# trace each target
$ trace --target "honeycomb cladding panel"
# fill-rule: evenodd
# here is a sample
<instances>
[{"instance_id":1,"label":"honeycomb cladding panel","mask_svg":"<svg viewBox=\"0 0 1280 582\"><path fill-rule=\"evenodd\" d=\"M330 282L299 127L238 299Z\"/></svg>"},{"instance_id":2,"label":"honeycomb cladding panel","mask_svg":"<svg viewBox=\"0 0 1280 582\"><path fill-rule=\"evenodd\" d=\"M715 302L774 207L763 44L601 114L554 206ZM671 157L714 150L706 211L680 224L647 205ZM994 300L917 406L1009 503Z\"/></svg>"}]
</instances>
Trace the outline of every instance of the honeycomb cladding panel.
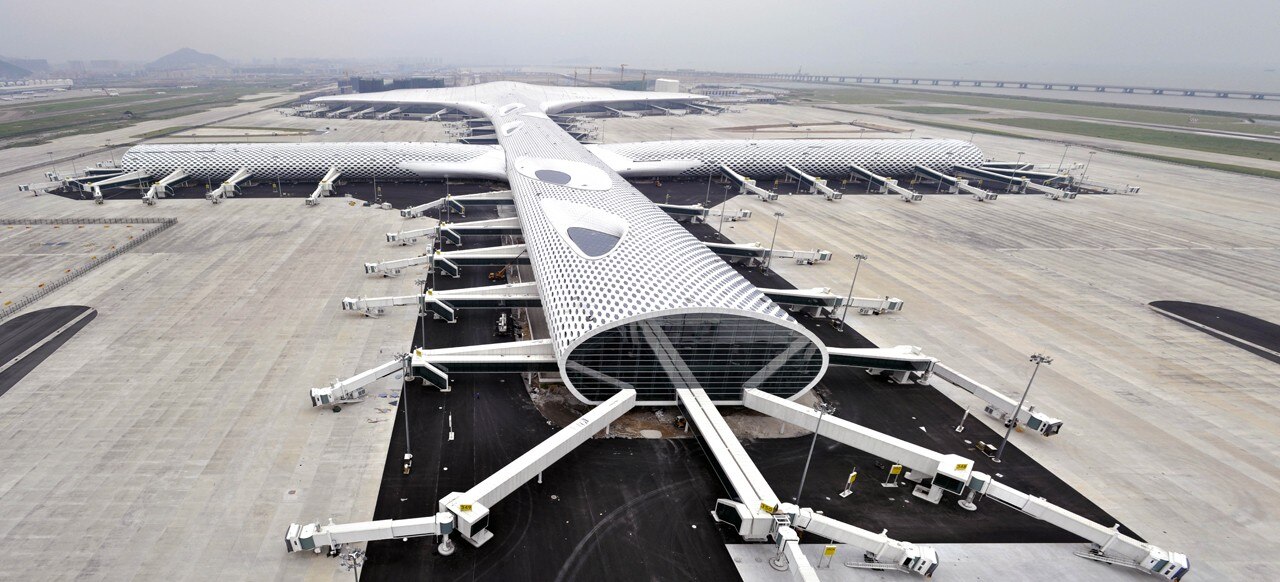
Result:
<instances>
[{"instance_id":1,"label":"honeycomb cladding panel","mask_svg":"<svg viewBox=\"0 0 1280 582\"><path fill-rule=\"evenodd\" d=\"M921 165L950 175L953 165L979 166L984 160L982 152L977 146L963 140L901 139L806 140L685 140L606 144L594 146L637 161L685 159L700 160L703 164L684 171L683 176L708 176L722 164L745 176L756 178L771 178L783 175L785 165L792 165L811 175L832 177L847 176L851 165L857 165L884 176L905 176L913 174L913 165Z\"/></svg>"},{"instance_id":2,"label":"honeycomb cladding panel","mask_svg":"<svg viewBox=\"0 0 1280 582\"><path fill-rule=\"evenodd\" d=\"M549 119L521 114L539 110L537 99L514 92L490 103L525 103L525 107L505 115L492 114L496 128L516 120L524 123L508 136L499 131L499 141L506 152L509 178L558 358L563 361L573 343L592 331L623 319L670 310L716 308L743 311L760 318L794 324L789 315L655 205ZM551 198L603 210L627 221L628 231L611 252L600 258L590 259L577 254L557 232L539 200ZM571 188L527 177L514 167L523 158L565 160L600 168L611 178L610 188L600 191Z\"/></svg>"},{"instance_id":3,"label":"honeycomb cladding panel","mask_svg":"<svg viewBox=\"0 0 1280 582\"><path fill-rule=\"evenodd\" d=\"M443 143L389 142L337 142L331 143L210 144L156 144L133 146L121 157L121 165L126 171L145 170L157 178L181 167L198 179L224 180L241 168L248 168L255 178L306 181L320 180L331 167L336 166L345 178L413 179L419 175L401 166L402 162L465 162L497 150L497 146Z\"/></svg>"}]
</instances>

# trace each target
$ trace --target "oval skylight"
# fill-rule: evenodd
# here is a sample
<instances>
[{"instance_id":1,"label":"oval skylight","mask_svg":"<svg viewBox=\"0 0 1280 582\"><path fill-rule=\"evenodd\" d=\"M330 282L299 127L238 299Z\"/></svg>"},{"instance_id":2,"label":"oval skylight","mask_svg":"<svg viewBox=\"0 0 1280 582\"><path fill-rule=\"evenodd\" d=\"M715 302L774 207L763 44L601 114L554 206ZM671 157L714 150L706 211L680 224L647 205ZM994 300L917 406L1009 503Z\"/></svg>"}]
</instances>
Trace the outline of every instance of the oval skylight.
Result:
<instances>
[{"instance_id":1,"label":"oval skylight","mask_svg":"<svg viewBox=\"0 0 1280 582\"><path fill-rule=\"evenodd\" d=\"M572 178L568 173L555 170L545 169L539 169L534 172L536 178L542 181L554 184L563 185L569 184Z\"/></svg>"},{"instance_id":2,"label":"oval skylight","mask_svg":"<svg viewBox=\"0 0 1280 582\"><path fill-rule=\"evenodd\" d=\"M515 169L524 176L548 184L583 190L606 191L613 187L613 180L608 172L590 164L576 161L529 157L520 157L515 162Z\"/></svg>"},{"instance_id":3,"label":"oval skylight","mask_svg":"<svg viewBox=\"0 0 1280 582\"><path fill-rule=\"evenodd\" d=\"M550 198L543 198L540 202L544 214L553 227L575 252L586 258L595 259L609 254L625 236L629 226L624 219L609 212L572 202Z\"/></svg>"},{"instance_id":4,"label":"oval skylight","mask_svg":"<svg viewBox=\"0 0 1280 582\"><path fill-rule=\"evenodd\" d=\"M566 228L566 234L575 245L585 254L593 258L603 256L613 249L621 238L620 236L583 227L574 227Z\"/></svg>"}]
</instances>

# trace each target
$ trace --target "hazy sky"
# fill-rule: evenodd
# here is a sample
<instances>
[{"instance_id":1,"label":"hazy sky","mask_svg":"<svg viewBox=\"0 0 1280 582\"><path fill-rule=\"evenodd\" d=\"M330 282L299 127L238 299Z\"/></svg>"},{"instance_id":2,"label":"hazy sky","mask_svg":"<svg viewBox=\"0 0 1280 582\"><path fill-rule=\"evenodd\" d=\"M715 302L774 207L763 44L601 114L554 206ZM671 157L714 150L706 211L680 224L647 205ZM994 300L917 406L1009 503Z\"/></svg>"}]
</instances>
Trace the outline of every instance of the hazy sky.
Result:
<instances>
[{"instance_id":1,"label":"hazy sky","mask_svg":"<svg viewBox=\"0 0 1280 582\"><path fill-rule=\"evenodd\" d=\"M627 63L634 68L707 68L748 71L813 71L818 72L1036 76L1048 78L1175 74L1180 71L1222 72L1259 71L1280 67L1279 2L1272 0L1219 1L1155 0L988 0L984 2L883 0L853 1L679 1L609 2L598 0L451 2L422 1L250 0L127 0L116 2L77 0L0 0L0 18L5 24L0 41L0 55L41 58L150 60L184 46L230 59L289 57L438 57L455 64Z\"/></svg>"}]
</instances>

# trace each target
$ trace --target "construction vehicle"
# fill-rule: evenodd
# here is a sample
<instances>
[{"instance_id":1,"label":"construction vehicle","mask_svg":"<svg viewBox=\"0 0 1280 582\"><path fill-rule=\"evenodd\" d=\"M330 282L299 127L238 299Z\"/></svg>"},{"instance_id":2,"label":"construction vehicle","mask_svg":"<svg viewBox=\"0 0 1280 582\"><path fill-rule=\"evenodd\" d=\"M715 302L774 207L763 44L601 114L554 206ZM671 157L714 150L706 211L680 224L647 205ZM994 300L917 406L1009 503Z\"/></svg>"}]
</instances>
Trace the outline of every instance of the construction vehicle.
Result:
<instances>
[{"instance_id":1,"label":"construction vehicle","mask_svg":"<svg viewBox=\"0 0 1280 582\"><path fill-rule=\"evenodd\" d=\"M508 274L511 269L518 261L513 259L512 261L503 266L498 272L490 272L488 278L491 283L507 283ZM515 257L518 259L528 250L525 250Z\"/></svg>"}]
</instances>

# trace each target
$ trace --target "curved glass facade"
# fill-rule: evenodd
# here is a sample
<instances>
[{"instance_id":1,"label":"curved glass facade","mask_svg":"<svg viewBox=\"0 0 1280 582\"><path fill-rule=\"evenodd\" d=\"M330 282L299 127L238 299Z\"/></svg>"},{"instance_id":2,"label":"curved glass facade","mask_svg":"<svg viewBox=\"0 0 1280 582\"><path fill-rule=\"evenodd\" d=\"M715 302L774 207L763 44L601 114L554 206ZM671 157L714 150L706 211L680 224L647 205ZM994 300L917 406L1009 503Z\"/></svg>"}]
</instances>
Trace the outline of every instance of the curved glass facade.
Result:
<instances>
[{"instance_id":1,"label":"curved glass facade","mask_svg":"<svg viewBox=\"0 0 1280 582\"><path fill-rule=\"evenodd\" d=\"M714 401L740 401L745 388L757 388L785 399L806 388L822 370L823 357L819 346L804 334L771 321L736 315L712 313L690 313L658 316L628 323L603 331L580 344L567 357L565 371L568 380L583 397L592 401L603 401L623 388L636 389L639 402L674 401L676 388L703 388Z\"/></svg>"}]
</instances>

